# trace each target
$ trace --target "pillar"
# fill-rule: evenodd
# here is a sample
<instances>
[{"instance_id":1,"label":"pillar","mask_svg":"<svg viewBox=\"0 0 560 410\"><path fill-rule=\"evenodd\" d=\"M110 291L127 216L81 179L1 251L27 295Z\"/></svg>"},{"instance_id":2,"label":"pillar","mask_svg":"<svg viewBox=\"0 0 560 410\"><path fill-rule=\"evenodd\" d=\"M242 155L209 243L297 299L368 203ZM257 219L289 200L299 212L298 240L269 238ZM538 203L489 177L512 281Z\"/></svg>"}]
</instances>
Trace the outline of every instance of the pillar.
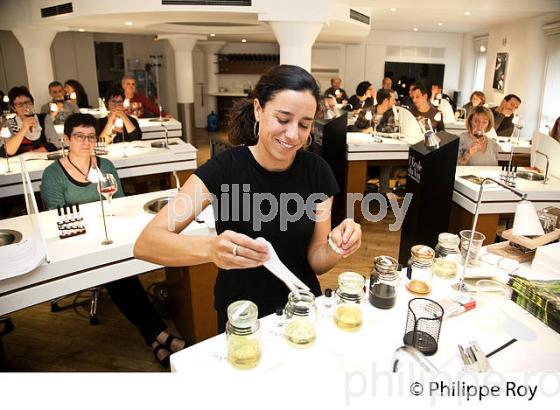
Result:
<instances>
[{"instance_id":1,"label":"pillar","mask_svg":"<svg viewBox=\"0 0 560 410\"><path fill-rule=\"evenodd\" d=\"M217 114L217 99L215 95L211 95L219 92L219 78L217 74L218 69L217 64L217 56L216 56L225 45L225 42L211 41L206 42L199 42L198 44L204 52L206 56L206 71L204 96L206 115L213 111Z\"/></svg>"},{"instance_id":2,"label":"pillar","mask_svg":"<svg viewBox=\"0 0 560 410\"><path fill-rule=\"evenodd\" d=\"M280 46L280 64L286 64L297 65L311 72L311 59L312 47L317 37L323 26L322 22L300 22L278 21L270 21L269 23Z\"/></svg>"},{"instance_id":3,"label":"pillar","mask_svg":"<svg viewBox=\"0 0 560 410\"><path fill-rule=\"evenodd\" d=\"M192 143L193 139L194 105L193 63L192 55L192 51L197 41L206 38L202 36L186 35L159 35L159 39L167 39L170 43L174 51L177 95L178 113L178 120L182 122L183 137L187 142Z\"/></svg>"},{"instance_id":4,"label":"pillar","mask_svg":"<svg viewBox=\"0 0 560 410\"><path fill-rule=\"evenodd\" d=\"M30 92L34 96L36 109L51 99L48 93L48 85L54 78L50 47L57 31L53 30L49 30L25 28L16 28L13 32L23 49Z\"/></svg>"}]
</instances>

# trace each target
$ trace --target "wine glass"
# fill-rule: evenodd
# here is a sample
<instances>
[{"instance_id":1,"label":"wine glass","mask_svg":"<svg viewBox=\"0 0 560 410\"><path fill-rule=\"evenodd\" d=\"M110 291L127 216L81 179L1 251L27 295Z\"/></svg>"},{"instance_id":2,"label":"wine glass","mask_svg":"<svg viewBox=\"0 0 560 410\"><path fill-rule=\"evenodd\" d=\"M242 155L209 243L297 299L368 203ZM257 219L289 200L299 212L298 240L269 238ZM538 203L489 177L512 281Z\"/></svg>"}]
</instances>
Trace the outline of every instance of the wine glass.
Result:
<instances>
[{"instance_id":1,"label":"wine glass","mask_svg":"<svg viewBox=\"0 0 560 410\"><path fill-rule=\"evenodd\" d=\"M7 120L6 122L2 116L0 123L0 137L5 140L4 141L5 154L6 154L7 169L6 174L11 172L9 159L6 145L7 141L12 135L7 125Z\"/></svg>"},{"instance_id":2,"label":"wine glass","mask_svg":"<svg viewBox=\"0 0 560 410\"><path fill-rule=\"evenodd\" d=\"M98 191L107 199L106 216L113 216L112 207L112 196L117 192L118 188L117 182L115 177L111 173L101 174L98 184Z\"/></svg>"}]
</instances>

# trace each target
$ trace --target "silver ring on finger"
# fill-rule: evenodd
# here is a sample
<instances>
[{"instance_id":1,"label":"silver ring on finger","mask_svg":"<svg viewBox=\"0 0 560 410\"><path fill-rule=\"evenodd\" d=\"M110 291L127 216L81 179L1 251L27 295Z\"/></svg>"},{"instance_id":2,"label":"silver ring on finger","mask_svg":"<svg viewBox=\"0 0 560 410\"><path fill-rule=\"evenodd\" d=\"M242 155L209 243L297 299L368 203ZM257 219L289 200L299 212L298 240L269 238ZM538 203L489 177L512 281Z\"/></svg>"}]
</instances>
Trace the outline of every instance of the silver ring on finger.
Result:
<instances>
[{"instance_id":1,"label":"silver ring on finger","mask_svg":"<svg viewBox=\"0 0 560 410\"><path fill-rule=\"evenodd\" d=\"M233 250L232 248L232 253L234 257L238 256L238 249L239 245L234 243Z\"/></svg>"}]
</instances>

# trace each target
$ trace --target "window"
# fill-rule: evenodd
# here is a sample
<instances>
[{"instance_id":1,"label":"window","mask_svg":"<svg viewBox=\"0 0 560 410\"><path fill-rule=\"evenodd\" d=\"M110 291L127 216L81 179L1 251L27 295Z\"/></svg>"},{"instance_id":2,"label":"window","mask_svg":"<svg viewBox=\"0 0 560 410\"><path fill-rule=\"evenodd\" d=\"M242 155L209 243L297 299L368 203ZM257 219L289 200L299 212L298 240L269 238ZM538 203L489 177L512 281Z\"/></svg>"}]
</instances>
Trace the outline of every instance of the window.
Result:
<instances>
[{"instance_id":1,"label":"window","mask_svg":"<svg viewBox=\"0 0 560 410\"><path fill-rule=\"evenodd\" d=\"M473 44L475 51L475 63L473 79L473 91L480 91L484 90L484 83L486 66L487 54L488 36L481 37L477 37L473 39Z\"/></svg>"},{"instance_id":2,"label":"window","mask_svg":"<svg viewBox=\"0 0 560 410\"><path fill-rule=\"evenodd\" d=\"M552 127L555 121L560 115L560 107L558 103L558 99L560 94L560 22L545 25L544 29L547 36L547 51L545 75L543 85L541 108L541 112L539 122L539 131L549 135L550 129L546 127Z\"/></svg>"}]
</instances>

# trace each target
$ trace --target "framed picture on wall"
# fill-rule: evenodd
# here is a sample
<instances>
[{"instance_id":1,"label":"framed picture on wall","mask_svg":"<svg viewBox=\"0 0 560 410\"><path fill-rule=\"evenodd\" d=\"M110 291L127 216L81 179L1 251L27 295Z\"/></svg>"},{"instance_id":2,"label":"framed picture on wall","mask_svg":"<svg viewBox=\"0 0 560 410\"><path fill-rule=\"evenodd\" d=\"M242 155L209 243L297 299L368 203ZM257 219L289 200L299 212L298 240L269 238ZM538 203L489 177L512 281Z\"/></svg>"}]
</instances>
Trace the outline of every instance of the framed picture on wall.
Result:
<instances>
[{"instance_id":1,"label":"framed picture on wall","mask_svg":"<svg viewBox=\"0 0 560 410\"><path fill-rule=\"evenodd\" d=\"M497 53L494 76L493 79L493 88L498 91L503 93L504 89L507 71L508 58L509 54L507 53Z\"/></svg>"}]
</instances>

